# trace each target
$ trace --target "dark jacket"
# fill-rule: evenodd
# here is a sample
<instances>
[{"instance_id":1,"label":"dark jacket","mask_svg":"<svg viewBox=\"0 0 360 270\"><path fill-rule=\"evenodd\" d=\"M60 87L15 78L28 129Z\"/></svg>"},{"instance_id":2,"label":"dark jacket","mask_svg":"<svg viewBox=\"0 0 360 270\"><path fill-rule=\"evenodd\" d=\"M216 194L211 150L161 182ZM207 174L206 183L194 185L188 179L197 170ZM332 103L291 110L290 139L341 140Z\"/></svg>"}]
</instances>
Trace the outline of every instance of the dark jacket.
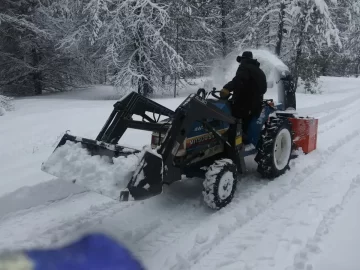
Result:
<instances>
[{"instance_id":1,"label":"dark jacket","mask_svg":"<svg viewBox=\"0 0 360 270\"><path fill-rule=\"evenodd\" d=\"M249 117L249 113L251 115L260 116L262 105L263 97L267 90L267 85L266 76L260 68L260 64L257 60L253 59L243 59L240 64L235 76L232 80L223 87L227 89L231 92L233 92L233 97L234 103L232 107L233 115L238 118L244 118Z\"/></svg>"}]
</instances>

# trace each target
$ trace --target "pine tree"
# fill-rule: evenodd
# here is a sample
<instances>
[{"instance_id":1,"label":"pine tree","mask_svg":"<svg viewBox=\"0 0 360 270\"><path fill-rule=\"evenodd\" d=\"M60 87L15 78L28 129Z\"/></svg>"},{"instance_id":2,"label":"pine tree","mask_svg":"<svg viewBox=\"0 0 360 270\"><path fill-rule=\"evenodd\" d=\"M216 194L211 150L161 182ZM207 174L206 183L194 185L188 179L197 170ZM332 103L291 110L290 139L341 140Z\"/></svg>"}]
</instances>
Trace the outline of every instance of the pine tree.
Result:
<instances>
[{"instance_id":1,"label":"pine tree","mask_svg":"<svg viewBox=\"0 0 360 270\"><path fill-rule=\"evenodd\" d=\"M76 27L76 21L68 21L61 20L64 10L62 10L61 1L54 2L42 1L25 0L20 2L10 0L5 2L5 6L0 7L0 44L0 87L2 91L14 95L34 94L39 95L46 91L62 91L77 87L86 83L90 84L94 82L91 75L91 70L93 66L90 60L87 56L84 48L70 51L66 51L57 45L69 28Z\"/></svg>"},{"instance_id":2,"label":"pine tree","mask_svg":"<svg viewBox=\"0 0 360 270\"><path fill-rule=\"evenodd\" d=\"M360 47L360 35L359 37L360 29L360 0L352 0L347 7L347 11L349 15L349 27L347 33L346 41L347 49L346 54L348 58L352 65L350 65L352 70L349 70L348 73L353 74L358 77L360 73L360 51L359 53Z\"/></svg>"},{"instance_id":3,"label":"pine tree","mask_svg":"<svg viewBox=\"0 0 360 270\"><path fill-rule=\"evenodd\" d=\"M206 5L206 2L190 0L185 0L181 1L177 0L171 0L169 6L168 13L170 18L169 22L164 29L163 33L166 41L170 44L183 59L185 63L192 67L191 69L185 69L181 74L182 78L186 80L186 76L191 74L195 76L203 71L206 67L208 60L212 58L216 53L216 41L214 38L214 28L209 22L209 10ZM170 75L175 75L169 73L166 69L163 74Z\"/></svg>"},{"instance_id":4,"label":"pine tree","mask_svg":"<svg viewBox=\"0 0 360 270\"><path fill-rule=\"evenodd\" d=\"M41 95L43 89L42 84L42 78L40 62L41 60L41 54L37 40L46 39L47 34L36 26L33 18L36 11L36 3L31 0L18 2L9 0L3 3L0 7L0 40L2 41L0 44L0 87L4 90L12 92L17 88L21 88L22 92L34 92Z\"/></svg>"},{"instance_id":5,"label":"pine tree","mask_svg":"<svg viewBox=\"0 0 360 270\"><path fill-rule=\"evenodd\" d=\"M291 2L290 7L293 25L291 32L291 37L293 44L293 53L291 58L291 62L294 63L291 67L295 78L295 88L297 88L299 75L305 80L309 89L316 83L319 71L312 56L320 54L324 46L331 47L334 43L338 46L341 46L341 42L338 30L332 19L332 17L327 4L323 0L321 1L296 0Z\"/></svg>"}]
</instances>

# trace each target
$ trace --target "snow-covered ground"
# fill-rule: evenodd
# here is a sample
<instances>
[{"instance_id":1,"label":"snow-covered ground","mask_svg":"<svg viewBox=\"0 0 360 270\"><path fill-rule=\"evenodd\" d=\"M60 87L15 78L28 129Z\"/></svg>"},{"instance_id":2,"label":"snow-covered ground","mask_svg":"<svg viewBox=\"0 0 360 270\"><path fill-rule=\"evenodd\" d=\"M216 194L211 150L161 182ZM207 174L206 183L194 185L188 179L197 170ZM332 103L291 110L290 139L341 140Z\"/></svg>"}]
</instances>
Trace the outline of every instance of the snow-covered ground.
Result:
<instances>
[{"instance_id":1,"label":"snow-covered ground","mask_svg":"<svg viewBox=\"0 0 360 270\"><path fill-rule=\"evenodd\" d=\"M59 139L67 129L80 137L95 138L112 110L117 95L110 87L97 87L85 90L33 98L18 99L14 101L15 109L0 118L0 250L60 245L78 237L85 232L101 230L110 234L128 246L142 261L148 269L261 269L308 270L319 269L350 270L360 269L360 261L357 255L360 245L358 206L360 202L360 124L360 79L348 78L322 78L323 95L297 94L298 114L319 117L318 149L312 153L292 161L290 171L272 182L262 181L258 175L252 157L247 160L250 170L241 183L233 201L228 207L216 212L209 209L203 204L201 195L202 183L197 180L188 180L176 183L166 188L163 194L142 202L117 202L69 183L51 177L40 170L41 163L49 157ZM119 143L139 147L150 142L150 133L130 130ZM156 99L156 101L174 110L182 101L184 97ZM272 91L267 97L274 97Z\"/></svg>"}]
</instances>

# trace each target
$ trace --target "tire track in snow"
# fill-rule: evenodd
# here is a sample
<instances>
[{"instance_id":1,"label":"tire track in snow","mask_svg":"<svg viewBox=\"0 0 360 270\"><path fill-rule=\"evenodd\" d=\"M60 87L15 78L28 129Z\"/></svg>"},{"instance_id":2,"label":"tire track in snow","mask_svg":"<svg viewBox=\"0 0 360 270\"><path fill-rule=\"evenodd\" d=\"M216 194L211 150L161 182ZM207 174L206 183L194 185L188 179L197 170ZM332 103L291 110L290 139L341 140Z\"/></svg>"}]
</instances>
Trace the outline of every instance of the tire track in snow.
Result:
<instances>
[{"instance_id":1,"label":"tire track in snow","mask_svg":"<svg viewBox=\"0 0 360 270\"><path fill-rule=\"evenodd\" d=\"M71 196L64 200L58 201L49 205L42 205L8 215L1 220L0 227L5 223L16 223L23 218L26 218L42 211L56 212L58 207L76 200L76 201L85 200L88 196L90 205L77 215L71 216L64 216L63 220L57 222L55 226L52 226L48 229L42 230L36 238L36 243L41 246L45 246L64 243L67 239L71 239L80 233L94 229L98 226L103 228L108 226L102 226L103 223L107 224L106 219L111 219L115 215L119 217L118 227L112 223L108 227L110 232L116 230L118 235L121 235L120 239L128 242L139 241L156 230L161 226L162 222L159 216L168 216L177 215L172 210L177 207L181 199L186 206L183 206L184 213L189 206L185 197L175 199L171 198L171 194L164 194L160 201L159 198L150 199L149 203L145 208L143 202L124 202L120 203L102 196L95 193L89 192L80 196L76 195ZM145 224L137 222L132 224L128 219L132 216L135 218L144 217ZM29 242L34 236L33 234L25 239L20 239L19 242ZM162 207L159 213L152 211L165 204L166 208ZM101 198L101 203L94 203L94 198ZM192 191L194 196L196 196L196 201L200 201L197 195L198 192ZM57 211L59 215L62 215L61 211ZM192 207L196 207L198 203L194 205Z\"/></svg>"},{"instance_id":2,"label":"tire track in snow","mask_svg":"<svg viewBox=\"0 0 360 270\"><path fill-rule=\"evenodd\" d=\"M207 208L208 207L203 204L202 197L198 195L201 194L200 188L196 195L197 197L196 201L186 202L179 207L173 208L174 213L172 215L173 217L169 218L168 221L157 228L155 233L146 235L146 237L139 239L135 242L128 243L139 256L145 258L151 258L158 253L160 253L164 246L175 245L178 241L180 239L189 232L197 228L202 221L206 220L213 211ZM239 191L244 194L243 198L254 195L249 195L251 187L250 188L243 190ZM192 182L197 180L188 180ZM239 193L238 197L242 197ZM250 183L245 183L245 185Z\"/></svg>"},{"instance_id":3,"label":"tire track in snow","mask_svg":"<svg viewBox=\"0 0 360 270\"><path fill-rule=\"evenodd\" d=\"M341 202L331 207L326 213L316 229L315 234L307 241L305 246L294 256L294 261L293 266L286 268L286 270L294 270L313 269L313 265L309 262L312 255L318 254L321 250L319 245L329 232L329 228L331 227L335 220L340 214L344 208L344 207L356 192L360 185L360 173L356 177L352 178L352 182L349 187L342 199Z\"/></svg>"},{"instance_id":4,"label":"tire track in snow","mask_svg":"<svg viewBox=\"0 0 360 270\"><path fill-rule=\"evenodd\" d=\"M323 213L334 209L333 204L344 200L345 197L359 185L360 171L349 173L347 169L356 168L360 162L354 159L354 155L348 155L350 150L360 151L360 143L358 139L355 149L352 144L346 144L345 149L339 153L337 157L332 157L329 162L325 163L308 179L300 184L296 189L292 189L287 195L280 198L277 203L240 229L237 229L218 246L200 260L196 265L195 269L234 269L234 267L244 269L285 269L295 254L301 247L302 241L313 234L317 227L321 225ZM309 269L303 268L304 264L303 256L306 252L302 252L295 258L295 268L288 269L296 270ZM310 242L309 248L312 252L316 247Z\"/></svg>"},{"instance_id":5,"label":"tire track in snow","mask_svg":"<svg viewBox=\"0 0 360 270\"><path fill-rule=\"evenodd\" d=\"M111 201L96 205L91 205L87 211L71 219L66 219L58 226L49 228L41 233L41 237L39 237L40 242L42 245L46 245L61 244L68 240L69 241L80 234L85 233L92 230L93 228L102 223L102 220L107 217L119 213L121 213L132 206L133 206L133 203L118 204L118 203ZM47 241L49 238L51 241ZM45 241L42 241L43 238Z\"/></svg>"},{"instance_id":6,"label":"tire track in snow","mask_svg":"<svg viewBox=\"0 0 360 270\"><path fill-rule=\"evenodd\" d=\"M326 164L329 158L344 145L348 143L360 134L360 129L357 129L346 136L331 143L323 153L315 153L302 158L298 158L299 166L302 167L299 172L291 171L280 177L274 182L269 183L266 189L261 189L256 195L257 199L261 194L266 201L254 202L241 208L242 204L241 200L235 200L231 205L241 206L234 209L234 207L226 207L223 216L220 210L217 218L215 213L212 218L208 219L207 222L210 223L215 219L215 224L229 223L226 226L220 226L217 230L214 226L207 224L201 224L206 227L200 229L203 230L207 227L210 227L209 231L218 231L212 238L199 245L195 243L185 254L178 254L177 258L170 269L189 269L192 264L199 261L210 251L222 242L231 232L237 228L242 227L254 218L262 213L297 186L304 181L318 169L321 165ZM353 117L343 121L343 125L354 119ZM290 180L285 180L292 174L291 184L285 184ZM232 221L224 222L224 216ZM312 155L314 159L309 160ZM275 189L271 193L271 188ZM264 191L264 196L260 193Z\"/></svg>"},{"instance_id":7,"label":"tire track in snow","mask_svg":"<svg viewBox=\"0 0 360 270\"><path fill-rule=\"evenodd\" d=\"M70 196L66 199L60 201L49 205L42 205L23 211L18 212L7 216L0 221L0 237L2 240L0 248L6 247L7 249L23 247L26 248L34 246L45 247L51 245L64 243L67 239L71 239L78 234L77 229L81 234L81 229L89 228L94 225L100 223L102 219L115 213L120 213L133 204L129 203L119 204L107 198L95 193L83 193ZM16 232L16 239L12 236ZM94 205L93 201L96 201L96 205Z\"/></svg>"},{"instance_id":8,"label":"tire track in snow","mask_svg":"<svg viewBox=\"0 0 360 270\"><path fill-rule=\"evenodd\" d=\"M327 116L320 118L319 119L319 125L318 135L328 131L333 128L337 126L336 125L340 124L348 119L352 118L354 114L356 114L360 112L359 99L356 99L352 104L343 108L342 111L345 111L341 114L338 114L338 110L336 113L330 115L332 116L336 116L331 118Z\"/></svg>"},{"instance_id":9,"label":"tire track in snow","mask_svg":"<svg viewBox=\"0 0 360 270\"><path fill-rule=\"evenodd\" d=\"M7 213L1 216L0 217L0 222L6 221L8 219L16 218L16 217L25 215L29 213L31 214L32 213L41 209L48 207L52 207L52 205L56 205L64 201L71 200L76 197L87 193L87 191L83 191L81 192L75 193L61 197L59 197L55 199L44 202L42 204L31 206L26 207L16 211L10 212Z\"/></svg>"},{"instance_id":10,"label":"tire track in snow","mask_svg":"<svg viewBox=\"0 0 360 270\"><path fill-rule=\"evenodd\" d=\"M193 184L193 189L190 187L181 183L176 183L172 188L170 194L164 191L164 194L149 200L143 204L139 205L138 209L131 208L125 215L127 220L123 223L124 213L115 216L103 221L107 223L112 231L116 231L119 238L127 237L126 244L141 253L147 254L151 257L157 251L157 247L162 247L164 243L169 242L183 232L181 228L186 224L190 225L193 221L194 216L194 212L198 211L198 207L200 207L202 202L198 195L202 192L200 183L191 183L187 180L188 184ZM139 215L143 224L138 224ZM178 192L180 195L171 194ZM175 198L170 197L175 195Z\"/></svg>"},{"instance_id":11,"label":"tire track in snow","mask_svg":"<svg viewBox=\"0 0 360 270\"><path fill-rule=\"evenodd\" d=\"M0 197L0 220L8 218L15 215L25 214L30 211L34 211L34 208L41 206L49 206L54 203L57 203L70 197L78 194L87 193L88 191L83 188L70 183L65 182L59 179L53 179L47 182L43 182L33 186L24 186L10 193L5 194Z\"/></svg>"},{"instance_id":12,"label":"tire track in snow","mask_svg":"<svg viewBox=\"0 0 360 270\"><path fill-rule=\"evenodd\" d=\"M298 113L303 114L312 114L310 115L322 114L325 112L330 112L325 115L331 117L332 117L340 111L342 110L340 109L346 107L351 104L355 101L360 98L359 94L355 94L340 100L336 101L332 101L321 104L315 105L317 106L312 106L303 108L299 108L297 109ZM335 111L333 112L330 111Z\"/></svg>"}]
</instances>

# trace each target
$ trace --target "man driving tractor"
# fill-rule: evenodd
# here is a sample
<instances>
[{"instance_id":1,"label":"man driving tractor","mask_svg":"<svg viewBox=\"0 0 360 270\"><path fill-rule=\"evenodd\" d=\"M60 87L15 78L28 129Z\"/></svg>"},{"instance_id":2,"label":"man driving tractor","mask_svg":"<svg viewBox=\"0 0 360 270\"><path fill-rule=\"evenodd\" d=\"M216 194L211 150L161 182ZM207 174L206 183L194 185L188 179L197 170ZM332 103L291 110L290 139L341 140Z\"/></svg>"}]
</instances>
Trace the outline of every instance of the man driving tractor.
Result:
<instances>
[{"instance_id":1,"label":"man driving tractor","mask_svg":"<svg viewBox=\"0 0 360 270\"><path fill-rule=\"evenodd\" d=\"M229 98L230 92L233 92L232 103L232 113L234 117L242 119L244 132L246 132L250 121L252 117L259 117L262 110L263 97L267 90L266 74L260 69L260 63L255 59L253 59L253 55L251 51L245 51L242 55L237 57L237 60L240 64L234 78L224 86L220 93L220 97L225 99Z\"/></svg>"}]
</instances>

